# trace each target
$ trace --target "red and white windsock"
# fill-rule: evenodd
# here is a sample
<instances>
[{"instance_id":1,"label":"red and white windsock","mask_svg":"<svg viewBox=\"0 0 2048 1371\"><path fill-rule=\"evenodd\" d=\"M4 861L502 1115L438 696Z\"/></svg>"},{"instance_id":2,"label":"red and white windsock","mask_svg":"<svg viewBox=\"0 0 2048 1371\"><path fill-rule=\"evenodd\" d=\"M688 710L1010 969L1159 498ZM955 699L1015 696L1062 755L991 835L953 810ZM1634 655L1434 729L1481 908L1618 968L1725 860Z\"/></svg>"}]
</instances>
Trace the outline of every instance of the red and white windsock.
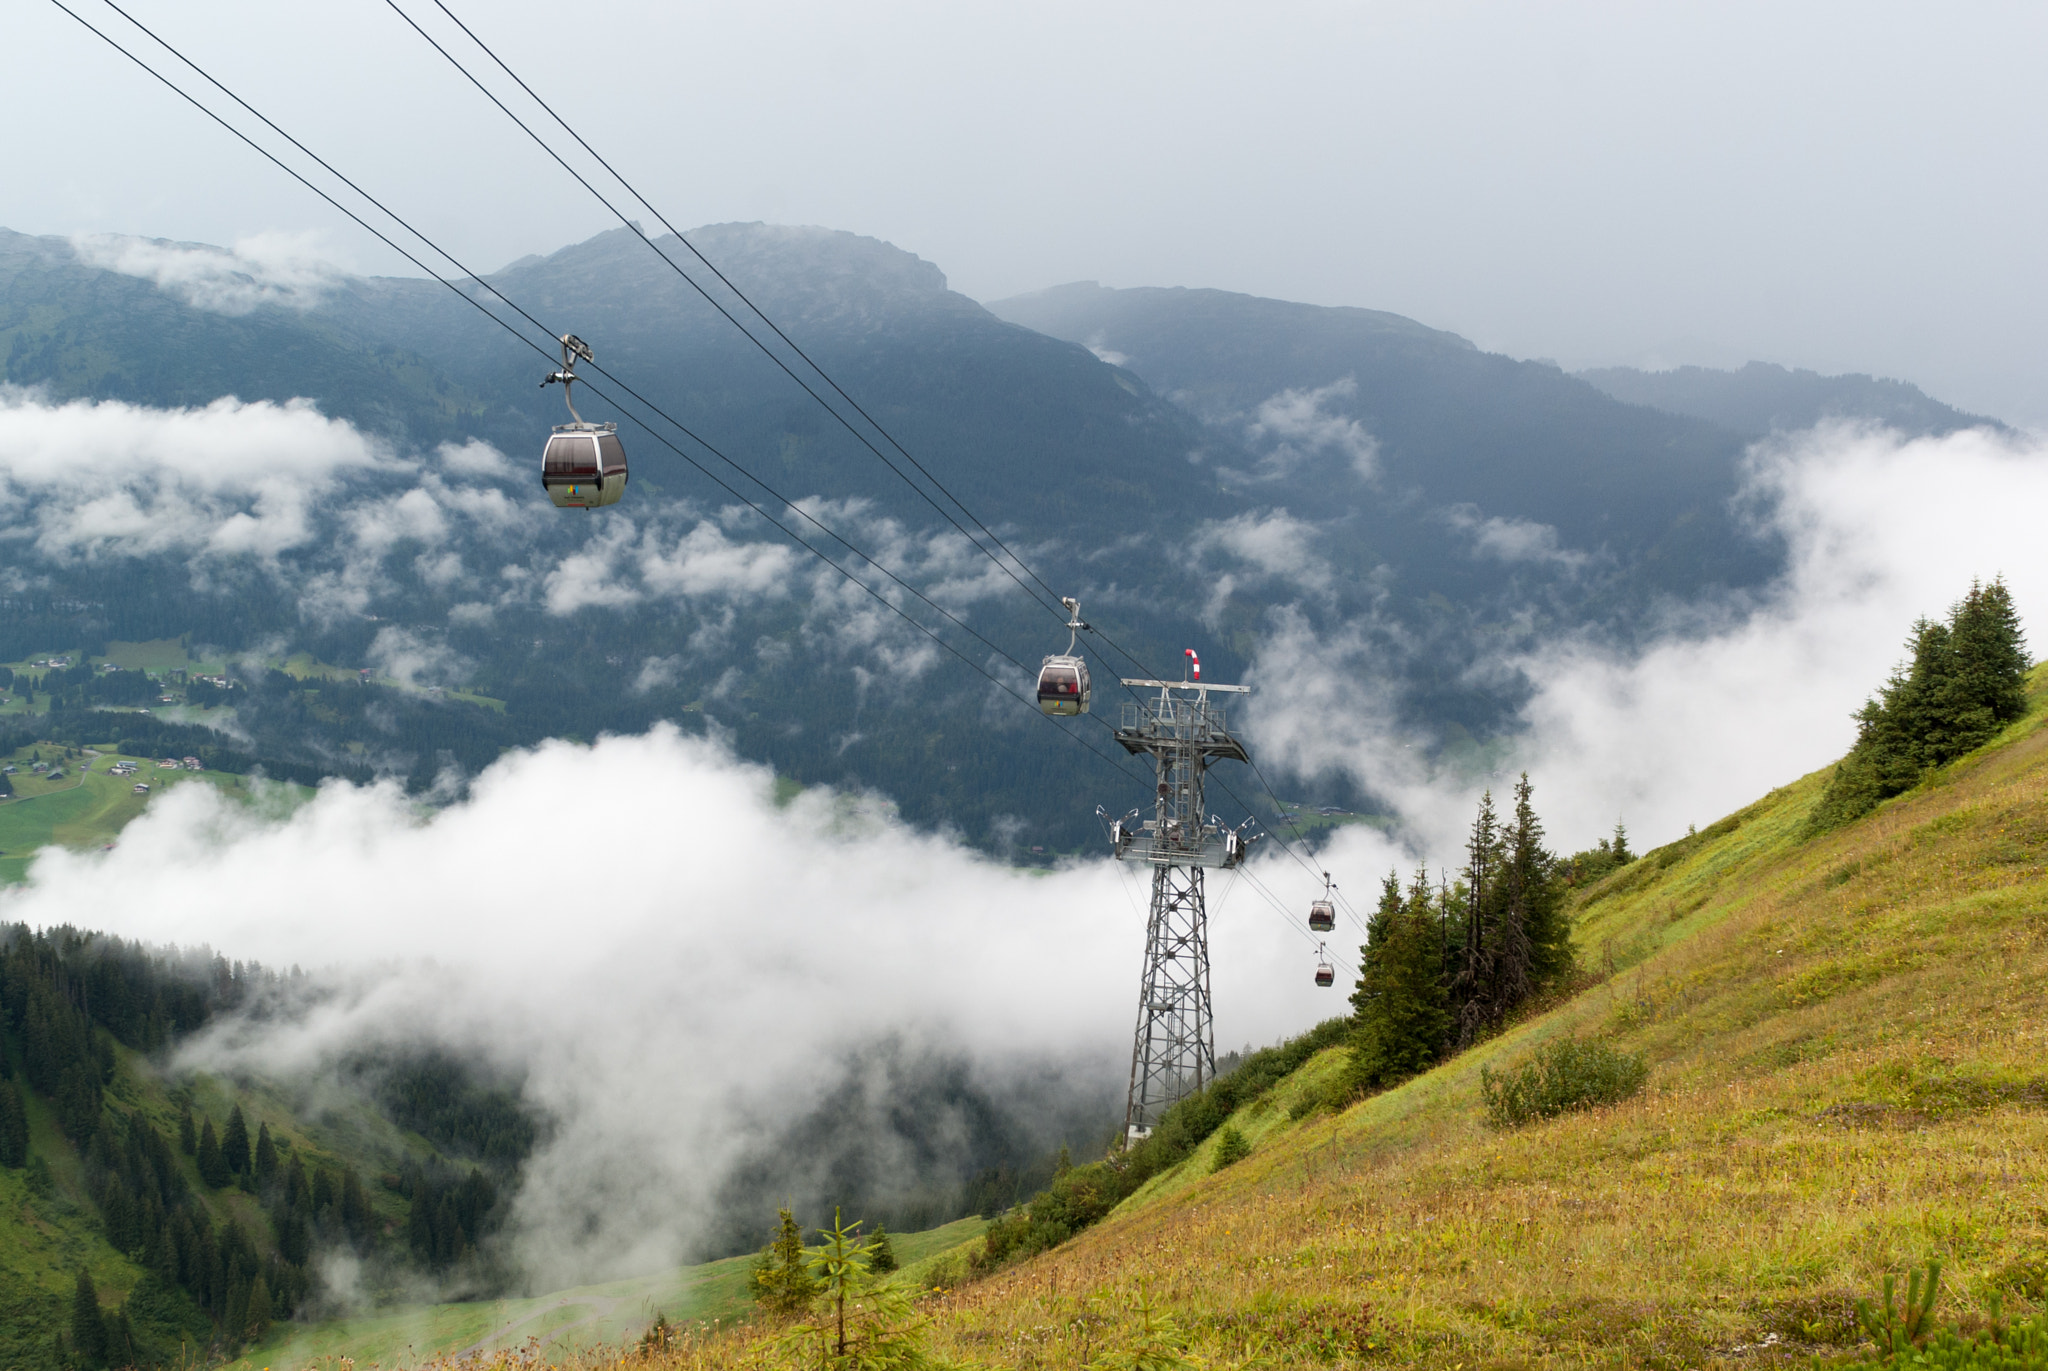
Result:
<instances>
[{"instance_id":1,"label":"red and white windsock","mask_svg":"<svg viewBox=\"0 0 2048 1371\"><path fill-rule=\"evenodd\" d=\"M1191 678L1196 681L1200 680L1201 669L1198 655L1194 649L1190 648L1184 650L1185 654L1189 661L1191 669Z\"/></svg>"}]
</instances>

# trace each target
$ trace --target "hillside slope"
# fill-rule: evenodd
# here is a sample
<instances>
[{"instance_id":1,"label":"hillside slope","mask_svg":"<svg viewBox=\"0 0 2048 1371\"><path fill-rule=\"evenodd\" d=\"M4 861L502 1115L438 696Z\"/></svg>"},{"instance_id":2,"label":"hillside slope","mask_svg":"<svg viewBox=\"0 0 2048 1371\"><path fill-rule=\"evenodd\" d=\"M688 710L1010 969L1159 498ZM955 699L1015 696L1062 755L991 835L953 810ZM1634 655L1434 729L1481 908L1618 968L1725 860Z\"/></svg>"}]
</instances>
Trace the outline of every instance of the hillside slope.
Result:
<instances>
[{"instance_id":1,"label":"hillside slope","mask_svg":"<svg viewBox=\"0 0 2048 1371\"><path fill-rule=\"evenodd\" d=\"M1751 439L1806 428L1828 420L1878 424L1914 436L1938 435L1976 426L2003 428L1996 420L1960 411L1931 397L1910 383L1860 374L1828 375L1753 361L1734 371L1690 366L1664 371L1646 371L1629 367L1597 368L1575 374L1614 399L1718 424Z\"/></svg>"},{"instance_id":2,"label":"hillside slope","mask_svg":"<svg viewBox=\"0 0 2048 1371\"><path fill-rule=\"evenodd\" d=\"M1996 1297L2010 1314L2048 1303L2048 1218L2039 1183L2048 1165L2048 885L2048 668L2033 674L2030 714L1994 742L1848 828L1808 841L1801 833L1828 773L1812 774L1585 890L1576 908L1587 989L1442 1067L1336 1115L1292 1116L1334 1070L1341 1048L1326 1052L1233 1117L1253 1146L1248 1158L1210 1175L1220 1131L1177 1172L1158 1178L1102 1223L1043 1256L932 1302L935 1348L969 1366L1068 1367L1105 1355L1184 1354L1209 1365L1712 1366L1796 1361L1857 1342L1852 1302L1912 1263L1943 1262L1948 1315L1978 1318ZM1485 1123L1479 1077L1566 1033L1603 1040L1650 1059L1648 1088L1624 1104L1503 1132ZM735 1350L715 1343L694 1354L711 1366Z\"/></svg>"}]
</instances>

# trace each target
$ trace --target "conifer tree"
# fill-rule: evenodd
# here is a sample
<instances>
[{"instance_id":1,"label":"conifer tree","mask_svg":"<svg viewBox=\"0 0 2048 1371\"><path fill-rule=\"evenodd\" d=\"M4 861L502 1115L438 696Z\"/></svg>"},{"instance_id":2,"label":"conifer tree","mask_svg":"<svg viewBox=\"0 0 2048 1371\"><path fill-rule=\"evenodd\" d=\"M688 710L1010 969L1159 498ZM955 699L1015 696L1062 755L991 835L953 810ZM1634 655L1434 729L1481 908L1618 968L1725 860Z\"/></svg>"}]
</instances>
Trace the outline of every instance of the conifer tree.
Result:
<instances>
[{"instance_id":1,"label":"conifer tree","mask_svg":"<svg viewBox=\"0 0 2048 1371\"><path fill-rule=\"evenodd\" d=\"M1368 942L1361 950L1360 975L1351 998L1356 1022L1342 1093L1347 1097L1386 1086L1424 1070L1438 1059L1451 1024L1441 940L1441 909L1432 897L1426 869L1419 871L1405 899L1397 875L1390 873L1383 885L1380 903L1368 923Z\"/></svg>"},{"instance_id":2,"label":"conifer tree","mask_svg":"<svg viewBox=\"0 0 2048 1371\"><path fill-rule=\"evenodd\" d=\"M222 1328L231 1344L238 1346L246 1341L251 1287L237 1263L230 1276L222 1316Z\"/></svg>"},{"instance_id":3,"label":"conifer tree","mask_svg":"<svg viewBox=\"0 0 2048 1371\"><path fill-rule=\"evenodd\" d=\"M104 1367L107 1363L108 1343L106 1321L100 1306L95 1286L88 1271L81 1267L76 1278L70 1328L72 1348L83 1365L90 1368Z\"/></svg>"},{"instance_id":4,"label":"conifer tree","mask_svg":"<svg viewBox=\"0 0 2048 1371\"><path fill-rule=\"evenodd\" d=\"M799 1312L808 1306L818 1288L807 1268L802 1231L787 1206L779 1209L776 1234L757 1259L750 1281L756 1302L772 1312L786 1314Z\"/></svg>"},{"instance_id":5,"label":"conifer tree","mask_svg":"<svg viewBox=\"0 0 2048 1371\"><path fill-rule=\"evenodd\" d=\"M895 1271L899 1267L889 1236L884 1225L878 1224L871 1246L870 1266L874 1272L884 1274Z\"/></svg>"},{"instance_id":6,"label":"conifer tree","mask_svg":"<svg viewBox=\"0 0 2048 1371\"><path fill-rule=\"evenodd\" d=\"M240 1106L236 1104L232 1108L224 1131L220 1139L221 1155L230 1172L239 1175L249 1171L251 1146L245 1119Z\"/></svg>"},{"instance_id":7,"label":"conifer tree","mask_svg":"<svg viewBox=\"0 0 2048 1371\"><path fill-rule=\"evenodd\" d=\"M179 1127L179 1148L187 1156L195 1155L197 1147L197 1135L190 1105L186 1104L181 1107Z\"/></svg>"},{"instance_id":8,"label":"conifer tree","mask_svg":"<svg viewBox=\"0 0 2048 1371\"><path fill-rule=\"evenodd\" d=\"M19 1168L26 1164L28 1157L28 1135L25 1108L16 1083L11 1080L0 1080L0 1166Z\"/></svg>"},{"instance_id":9,"label":"conifer tree","mask_svg":"<svg viewBox=\"0 0 2048 1371\"><path fill-rule=\"evenodd\" d=\"M1470 1044L1500 1013L1494 995L1496 951L1489 935L1498 927L1503 890L1498 871L1502 858L1501 830L1490 790L1484 792L1467 842L1465 938L1459 964L1450 986L1450 995L1456 1009L1456 1035L1459 1046Z\"/></svg>"},{"instance_id":10,"label":"conifer tree","mask_svg":"<svg viewBox=\"0 0 2048 1371\"><path fill-rule=\"evenodd\" d=\"M1987 585L1974 583L1943 624L1922 618L1912 626L1908 661L1894 670L1881 691L1857 711L1858 733L1855 747L1837 766L1807 825L1811 835L1858 818L1884 800L1912 788L1929 769L1949 763L1989 741L2002 727L2024 715L2028 659L2018 619L2002 579Z\"/></svg>"},{"instance_id":11,"label":"conifer tree","mask_svg":"<svg viewBox=\"0 0 2048 1371\"><path fill-rule=\"evenodd\" d=\"M839 1210L835 1209L835 1221L832 1230L819 1230L823 1242L807 1263L815 1283L833 1311L832 1354L838 1365L846 1365L848 1351L847 1304L850 1297L857 1296L865 1287L870 1267L871 1245L859 1241L859 1221L850 1227L845 1225Z\"/></svg>"},{"instance_id":12,"label":"conifer tree","mask_svg":"<svg viewBox=\"0 0 2048 1371\"><path fill-rule=\"evenodd\" d=\"M246 1319L246 1337L251 1341L259 1340L268 1332L273 1316L271 1297L266 1279L259 1273L250 1289Z\"/></svg>"},{"instance_id":13,"label":"conifer tree","mask_svg":"<svg viewBox=\"0 0 2048 1371\"><path fill-rule=\"evenodd\" d=\"M342 1226L352 1241L359 1244L367 1239L371 1226L371 1210L359 1178L353 1170L349 1170L343 1177L339 1204Z\"/></svg>"},{"instance_id":14,"label":"conifer tree","mask_svg":"<svg viewBox=\"0 0 2048 1371\"><path fill-rule=\"evenodd\" d=\"M124 1307L104 1320L107 1337L107 1349L108 1361L111 1366L123 1368L133 1367L136 1362L132 1330Z\"/></svg>"},{"instance_id":15,"label":"conifer tree","mask_svg":"<svg viewBox=\"0 0 2048 1371\"><path fill-rule=\"evenodd\" d=\"M1530 991L1554 979L1570 968L1572 957L1569 922L1565 910L1564 891L1556 857L1544 846L1544 829L1533 808L1533 785L1525 771L1515 783L1513 818L1506 834L1508 893L1523 944L1522 992L1507 1005L1509 1009ZM1612 840L1614 850L1621 861L1636 860L1628 850L1625 826L1618 819Z\"/></svg>"},{"instance_id":16,"label":"conifer tree","mask_svg":"<svg viewBox=\"0 0 2048 1371\"><path fill-rule=\"evenodd\" d=\"M102 1095L96 1067L87 1061L75 1060L62 1069L54 1096L58 1122L61 1129L73 1142L83 1145L91 1136L100 1121Z\"/></svg>"},{"instance_id":17,"label":"conifer tree","mask_svg":"<svg viewBox=\"0 0 2048 1371\"><path fill-rule=\"evenodd\" d=\"M278 1169L278 1155L266 1121L260 1125L253 1153L254 1172L259 1189L267 1189L275 1177Z\"/></svg>"},{"instance_id":18,"label":"conifer tree","mask_svg":"<svg viewBox=\"0 0 2048 1371\"><path fill-rule=\"evenodd\" d=\"M210 1188L219 1189L233 1178L223 1156L219 1142L209 1117L202 1126L196 1150L196 1164L200 1177Z\"/></svg>"},{"instance_id":19,"label":"conifer tree","mask_svg":"<svg viewBox=\"0 0 2048 1371\"><path fill-rule=\"evenodd\" d=\"M1951 641L1956 661L1949 681L1950 699L1945 702L1961 744L1957 756L1989 739L2003 726L2022 717L2026 711L2025 680L2030 667L2023 636L2009 591L2000 577L1987 586L1974 582L1964 600L1951 611Z\"/></svg>"}]
</instances>

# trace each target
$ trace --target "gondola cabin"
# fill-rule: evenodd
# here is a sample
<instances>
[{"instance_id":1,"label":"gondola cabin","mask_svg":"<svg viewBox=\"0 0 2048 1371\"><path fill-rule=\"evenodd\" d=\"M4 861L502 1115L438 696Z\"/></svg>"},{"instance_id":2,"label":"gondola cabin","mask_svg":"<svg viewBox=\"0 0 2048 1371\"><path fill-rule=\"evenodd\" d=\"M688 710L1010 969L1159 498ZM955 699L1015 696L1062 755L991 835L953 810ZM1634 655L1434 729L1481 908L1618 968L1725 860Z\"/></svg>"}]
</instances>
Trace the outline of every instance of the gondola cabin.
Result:
<instances>
[{"instance_id":1,"label":"gondola cabin","mask_svg":"<svg viewBox=\"0 0 2048 1371\"><path fill-rule=\"evenodd\" d=\"M1320 899L1312 902L1309 914L1309 925L1312 930L1318 932L1329 932L1335 929L1335 910L1332 901Z\"/></svg>"},{"instance_id":2,"label":"gondola cabin","mask_svg":"<svg viewBox=\"0 0 2048 1371\"><path fill-rule=\"evenodd\" d=\"M1329 988L1334 984L1335 976L1334 967L1326 961L1318 962L1315 974L1315 983L1318 987Z\"/></svg>"},{"instance_id":3,"label":"gondola cabin","mask_svg":"<svg viewBox=\"0 0 2048 1371\"><path fill-rule=\"evenodd\" d=\"M1086 661L1077 655L1055 655L1044 658L1037 680L1037 697L1041 710L1047 715L1068 716L1088 713L1090 705L1090 679Z\"/></svg>"},{"instance_id":4,"label":"gondola cabin","mask_svg":"<svg viewBox=\"0 0 2048 1371\"><path fill-rule=\"evenodd\" d=\"M544 449L542 482L553 504L559 508L593 508L613 504L621 498L628 479L626 458L614 424L574 423L555 427Z\"/></svg>"}]
</instances>

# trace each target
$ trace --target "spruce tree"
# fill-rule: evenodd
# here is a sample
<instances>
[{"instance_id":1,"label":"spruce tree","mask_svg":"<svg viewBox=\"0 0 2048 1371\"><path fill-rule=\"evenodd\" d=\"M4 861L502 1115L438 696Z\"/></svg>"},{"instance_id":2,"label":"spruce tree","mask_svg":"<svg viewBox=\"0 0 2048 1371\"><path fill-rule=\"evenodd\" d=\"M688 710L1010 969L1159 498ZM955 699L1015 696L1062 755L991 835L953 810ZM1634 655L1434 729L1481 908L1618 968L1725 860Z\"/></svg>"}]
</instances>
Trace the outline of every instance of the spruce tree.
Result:
<instances>
[{"instance_id":1,"label":"spruce tree","mask_svg":"<svg viewBox=\"0 0 2048 1371\"><path fill-rule=\"evenodd\" d=\"M0 1166L19 1168L26 1164L28 1157L28 1134L25 1108L16 1083L11 1080L0 1081Z\"/></svg>"},{"instance_id":2,"label":"spruce tree","mask_svg":"<svg viewBox=\"0 0 2048 1371\"><path fill-rule=\"evenodd\" d=\"M878 1224L871 1246L870 1267L874 1272L884 1274L895 1271L899 1265L885 1226Z\"/></svg>"},{"instance_id":3,"label":"spruce tree","mask_svg":"<svg viewBox=\"0 0 2048 1371\"><path fill-rule=\"evenodd\" d=\"M70 1328L72 1348L84 1366L90 1368L104 1367L107 1363L108 1343L106 1321L100 1307L96 1289L89 1272L81 1267L76 1278Z\"/></svg>"},{"instance_id":4,"label":"spruce tree","mask_svg":"<svg viewBox=\"0 0 2048 1371\"><path fill-rule=\"evenodd\" d=\"M210 1118L203 1123L196 1150L196 1166L201 1179L211 1188L218 1189L227 1184L233 1178L223 1155Z\"/></svg>"},{"instance_id":5,"label":"spruce tree","mask_svg":"<svg viewBox=\"0 0 2048 1371\"><path fill-rule=\"evenodd\" d=\"M136 1362L132 1328L124 1308L105 1318L108 1362L112 1367L132 1368Z\"/></svg>"},{"instance_id":6,"label":"spruce tree","mask_svg":"<svg viewBox=\"0 0 2048 1371\"><path fill-rule=\"evenodd\" d=\"M251 1288L249 1283L241 1274L237 1265L230 1276L222 1317L222 1329L231 1346L237 1347L246 1342Z\"/></svg>"},{"instance_id":7,"label":"spruce tree","mask_svg":"<svg viewBox=\"0 0 2048 1371\"><path fill-rule=\"evenodd\" d=\"M1974 582L1964 600L1952 609L1950 636L1955 659L1946 704L1960 743L1956 756L1990 739L1999 729L2023 716L2026 709L2025 683L2029 665L2022 632L2009 592L2000 578L1985 586Z\"/></svg>"},{"instance_id":8,"label":"spruce tree","mask_svg":"<svg viewBox=\"0 0 2048 1371\"><path fill-rule=\"evenodd\" d=\"M344 1173L339 1204L342 1225L351 1241L360 1244L368 1237L371 1225L371 1210L359 1178L352 1169Z\"/></svg>"},{"instance_id":9,"label":"spruce tree","mask_svg":"<svg viewBox=\"0 0 2048 1371\"><path fill-rule=\"evenodd\" d=\"M278 1155L266 1121L260 1125L253 1153L254 1174L259 1188L267 1190L278 1172Z\"/></svg>"},{"instance_id":10,"label":"spruce tree","mask_svg":"<svg viewBox=\"0 0 2048 1371\"><path fill-rule=\"evenodd\" d=\"M195 1155L197 1146L197 1134L190 1106L186 1104L181 1107L179 1126L179 1148L187 1156Z\"/></svg>"},{"instance_id":11,"label":"spruce tree","mask_svg":"<svg viewBox=\"0 0 2048 1371\"><path fill-rule=\"evenodd\" d=\"M1849 822L1916 785L1929 769L1952 762L1992 739L2002 727L2024 715L2028 660L2018 619L2002 579L1988 585L1974 583L1943 624L1922 618L1912 626L1908 661L1894 670L1881 690L1854 714L1859 728L1854 748L1836 767L1808 822L1809 836Z\"/></svg>"},{"instance_id":12,"label":"spruce tree","mask_svg":"<svg viewBox=\"0 0 2048 1371\"><path fill-rule=\"evenodd\" d=\"M248 1171L250 1164L251 1143L241 1107L237 1103L232 1109L220 1141L221 1154L230 1172L240 1175Z\"/></svg>"},{"instance_id":13,"label":"spruce tree","mask_svg":"<svg viewBox=\"0 0 2048 1371\"><path fill-rule=\"evenodd\" d=\"M1499 1018L1500 1009L1495 999L1496 951L1491 935L1499 928L1503 890L1499 869L1502 862L1502 835L1490 789L1484 793L1467 842L1465 939L1457 970L1451 981L1450 994L1456 1010L1456 1033L1459 1046L1468 1045Z\"/></svg>"},{"instance_id":14,"label":"spruce tree","mask_svg":"<svg viewBox=\"0 0 2048 1371\"><path fill-rule=\"evenodd\" d=\"M1513 817L1507 835L1507 870L1520 928L1526 943L1526 979L1531 990L1547 984L1569 969L1572 962L1569 919L1565 907L1565 891L1557 858L1544 846L1544 829L1533 808L1533 785L1525 771L1515 785ZM1618 819L1612 842L1615 852L1625 861L1636 860L1628 851L1625 827Z\"/></svg>"},{"instance_id":15,"label":"spruce tree","mask_svg":"<svg viewBox=\"0 0 2048 1371\"><path fill-rule=\"evenodd\" d=\"M271 1298L267 1282L262 1275L258 1275L250 1289L246 1319L246 1337L253 1342L259 1340L267 1334L273 1317Z\"/></svg>"},{"instance_id":16,"label":"spruce tree","mask_svg":"<svg viewBox=\"0 0 2048 1371\"><path fill-rule=\"evenodd\" d=\"M807 1268L802 1232L788 1206L779 1209L776 1234L760 1255L751 1274L750 1282L756 1302L773 1313L792 1314L807 1308L819 1289Z\"/></svg>"},{"instance_id":17,"label":"spruce tree","mask_svg":"<svg viewBox=\"0 0 2048 1371\"><path fill-rule=\"evenodd\" d=\"M1443 910L1432 897L1426 870L1419 874L1404 899L1397 876L1390 874L1383 886L1380 904L1368 924L1368 942L1361 954L1360 976L1352 997L1356 1026L1342 1091L1347 1098L1385 1087L1427 1069L1439 1059L1452 1021L1443 971L1440 918Z\"/></svg>"}]
</instances>

